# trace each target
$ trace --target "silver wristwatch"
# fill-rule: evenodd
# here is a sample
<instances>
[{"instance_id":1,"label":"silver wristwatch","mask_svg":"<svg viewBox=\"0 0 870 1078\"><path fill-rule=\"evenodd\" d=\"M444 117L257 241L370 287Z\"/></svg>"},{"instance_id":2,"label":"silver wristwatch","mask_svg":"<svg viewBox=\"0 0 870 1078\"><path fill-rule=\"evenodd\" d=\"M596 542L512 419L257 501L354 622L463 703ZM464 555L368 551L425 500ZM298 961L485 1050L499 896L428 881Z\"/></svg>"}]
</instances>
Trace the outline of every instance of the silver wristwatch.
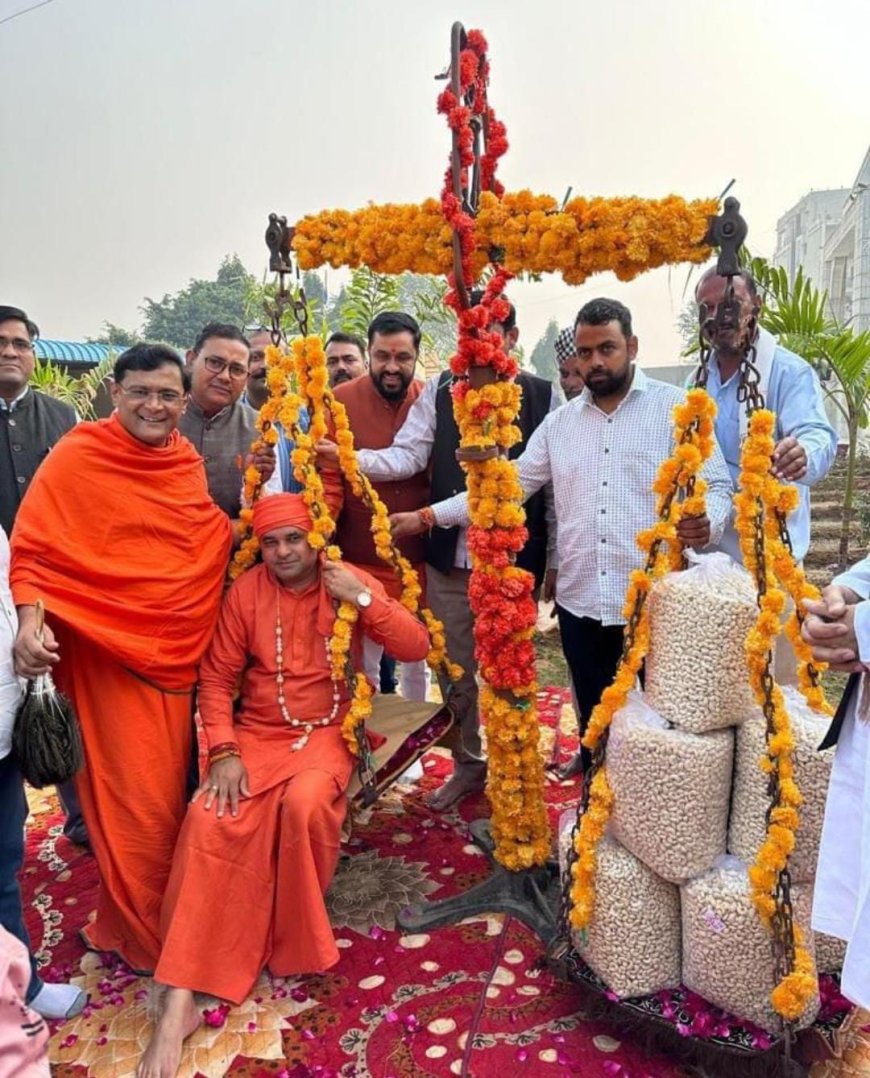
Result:
<instances>
[{"instance_id":1,"label":"silver wristwatch","mask_svg":"<svg viewBox=\"0 0 870 1078\"><path fill-rule=\"evenodd\" d=\"M372 601L372 592L366 589L360 592L357 596L355 601L358 608L365 609L371 605Z\"/></svg>"}]
</instances>

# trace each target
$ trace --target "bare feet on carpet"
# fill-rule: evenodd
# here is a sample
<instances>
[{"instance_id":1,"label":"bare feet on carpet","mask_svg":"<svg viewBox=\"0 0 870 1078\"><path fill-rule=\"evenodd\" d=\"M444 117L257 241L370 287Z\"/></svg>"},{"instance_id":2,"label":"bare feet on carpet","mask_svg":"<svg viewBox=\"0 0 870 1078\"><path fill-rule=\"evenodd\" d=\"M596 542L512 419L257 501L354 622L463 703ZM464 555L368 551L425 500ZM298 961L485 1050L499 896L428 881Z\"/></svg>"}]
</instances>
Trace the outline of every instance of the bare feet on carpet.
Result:
<instances>
[{"instance_id":1,"label":"bare feet on carpet","mask_svg":"<svg viewBox=\"0 0 870 1078\"><path fill-rule=\"evenodd\" d=\"M582 775L583 771L583 765L581 753L577 752L568 762L557 769L556 774L560 781L572 779Z\"/></svg>"},{"instance_id":2,"label":"bare feet on carpet","mask_svg":"<svg viewBox=\"0 0 870 1078\"><path fill-rule=\"evenodd\" d=\"M136 1078L176 1078L182 1057L184 1041L198 1028L202 1020L191 991L178 988L169 988L166 992L157 1024L151 1040L137 1067Z\"/></svg>"},{"instance_id":3,"label":"bare feet on carpet","mask_svg":"<svg viewBox=\"0 0 870 1078\"><path fill-rule=\"evenodd\" d=\"M429 807L436 811L444 811L457 803L467 795L478 793L485 788L486 778L486 764L468 766L463 765L455 769L453 775L436 791L429 797L428 802Z\"/></svg>"}]
</instances>

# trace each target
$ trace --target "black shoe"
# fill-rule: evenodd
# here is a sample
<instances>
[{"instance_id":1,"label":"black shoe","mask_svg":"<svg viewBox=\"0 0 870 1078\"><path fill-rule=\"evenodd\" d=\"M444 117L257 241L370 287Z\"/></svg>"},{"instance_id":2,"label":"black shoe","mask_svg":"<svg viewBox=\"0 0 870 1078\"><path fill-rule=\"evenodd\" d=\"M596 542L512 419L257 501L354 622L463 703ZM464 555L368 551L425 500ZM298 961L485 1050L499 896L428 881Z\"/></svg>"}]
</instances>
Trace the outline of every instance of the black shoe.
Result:
<instances>
[{"instance_id":1,"label":"black shoe","mask_svg":"<svg viewBox=\"0 0 870 1078\"><path fill-rule=\"evenodd\" d=\"M86 826L83 821L80 820L71 825L65 825L63 832L64 836L72 843L83 848L90 850L90 844Z\"/></svg>"}]
</instances>

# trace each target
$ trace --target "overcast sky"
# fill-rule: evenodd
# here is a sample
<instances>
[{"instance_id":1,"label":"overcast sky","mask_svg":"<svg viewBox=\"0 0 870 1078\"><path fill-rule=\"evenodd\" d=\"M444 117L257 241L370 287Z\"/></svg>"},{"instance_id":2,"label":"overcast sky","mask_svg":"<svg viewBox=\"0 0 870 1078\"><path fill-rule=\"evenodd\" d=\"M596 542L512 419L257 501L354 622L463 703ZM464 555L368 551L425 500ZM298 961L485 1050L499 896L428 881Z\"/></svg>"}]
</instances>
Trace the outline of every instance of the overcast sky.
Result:
<instances>
[{"instance_id":1,"label":"overcast sky","mask_svg":"<svg viewBox=\"0 0 870 1078\"><path fill-rule=\"evenodd\" d=\"M759 253L772 254L776 218L811 189L851 186L870 141L870 7L865 0L727 2L620 0L498 0L446 5L435 0L344 0L52 0L35 11L1 22L0 301L25 306L49 337L78 339L97 334L103 320L137 327L142 298L177 291L192 277L213 276L223 255L234 250L257 276L267 265L262 233L270 209L294 218L319 209L378 201L415 201L438 192L449 141L444 121L435 114L436 74L446 63L452 19L483 29L491 43L491 101L507 125L511 147L499 173L510 190L525 187L561 198L570 185L577 195L716 196L733 176L750 228L750 246ZM605 275L572 289L555 277L513 289L524 343L530 349L552 315L566 325L586 299L605 293L632 306L644 363L672 363L680 346L673 326L682 301L687 268L675 266L624 285ZM0 0L1 21L38 0Z\"/></svg>"}]
</instances>

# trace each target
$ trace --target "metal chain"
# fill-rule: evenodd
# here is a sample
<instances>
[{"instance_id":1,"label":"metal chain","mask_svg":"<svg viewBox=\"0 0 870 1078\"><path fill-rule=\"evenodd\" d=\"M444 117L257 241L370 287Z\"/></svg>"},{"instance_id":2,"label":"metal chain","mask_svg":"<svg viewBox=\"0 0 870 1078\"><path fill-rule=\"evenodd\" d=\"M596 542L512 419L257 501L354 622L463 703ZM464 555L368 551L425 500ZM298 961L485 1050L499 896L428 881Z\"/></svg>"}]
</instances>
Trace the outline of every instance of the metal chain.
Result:
<instances>
[{"instance_id":1,"label":"metal chain","mask_svg":"<svg viewBox=\"0 0 870 1078\"><path fill-rule=\"evenodd\" d=\"M699 362L695 373L694 386L696 388L706 389L709 375L709 365L712 353L712 347L704 332L703 322L699 327Z\"/></svg>"},{"instance_id":2,"label":"metal chain","mask_svg":"<svg viewBox=\"0 0 870 1078\"><path fill-rule=\"evenodd\" d=\"M773 955L775 980L777 984L794 969L795 944L790 870L787 863L778 875L773 897L775 908L771 921L772 936L771 941ZM760 375L755 363L756 351L752 338L756 335L754 319L750 329L750 342L741 361L737 394L738 401L745 404L748 415L766 406L759 387ZM753 541L756 583L759 605L767 590L767 559L764 508L761 498L756 498ZM772 672L773 652L768 650L761 682L763 696L762 711L765 718L768 742L775 734L775 704L774 700L775 680ZM768 806L765 819L768 824L774 806L779 803L781 789L778 769L773 767L768 778ZM783 1021L784 1061L786 1065L790 1059L794 1029L792 1023ZM784 515L776 513L781 538L788 552L793 550Z\"/></svg>"},{"instance_id":3,"label":"metal chain","mask_svg":"<svg viewBox=\"0 0 870 1078\"><path fill-rule=\"evenodd\" d=\"M745 404L747 416L764 408L766 403L760 390L760 372L755 362L756 358L756 347L754 342L750 341L740 365L740 378L737 389L737 402ZM754 336L755 323L753 319L749 332Z\"/></svg>"}]
</instances>

